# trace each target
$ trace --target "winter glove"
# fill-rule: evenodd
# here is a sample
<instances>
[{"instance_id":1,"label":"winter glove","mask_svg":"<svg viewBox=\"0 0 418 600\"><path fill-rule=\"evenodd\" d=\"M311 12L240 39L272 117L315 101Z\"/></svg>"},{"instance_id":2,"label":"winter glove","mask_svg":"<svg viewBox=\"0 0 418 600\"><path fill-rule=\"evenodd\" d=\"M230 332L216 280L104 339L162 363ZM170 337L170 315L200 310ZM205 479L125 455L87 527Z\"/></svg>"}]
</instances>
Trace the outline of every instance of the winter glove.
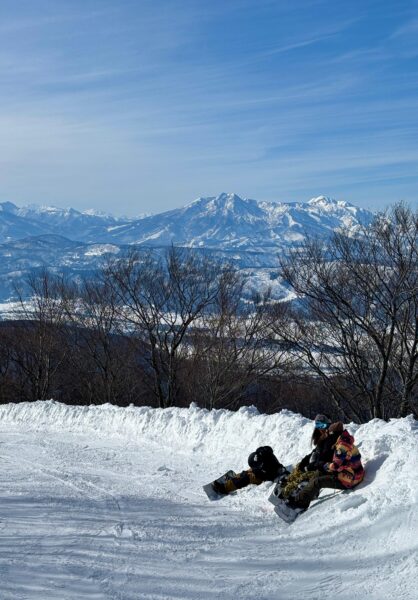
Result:
<instances>
[{"instance_id":1,"label":"winter glove","mask_svg":"<svg viewBox=\"0 0 418 600\"><path fill-rule=\"evenodd\" d=\"M307 472L308 470L308 465L311 460L312 455L312 451L311 453L307 455L297 464L295 468L302 472Z\"/></svg>"},{"instance_id":2,"label":"winter glove","mask_svg":"<svg viewBox=\"0 0 418 600\"><path fill-rule=\"evenodd\" d=\"M324 471L324 469L325 463L322 461L318 461L314 463L309 463L306 470L309 471Z\"/></svg>"},{"instance_id":3,"label":"winter glove","mask_svg":"<svg viewBox=\"0 0 418 600\"><path fill-rule=\"evenodd\" d=\"M305 470L306 472L310 471L314 471L318 470L318 464L319 454L317 450L314 450L311 454L309 460L309 461L306 465Z\"/></svg>"}]
</instances>

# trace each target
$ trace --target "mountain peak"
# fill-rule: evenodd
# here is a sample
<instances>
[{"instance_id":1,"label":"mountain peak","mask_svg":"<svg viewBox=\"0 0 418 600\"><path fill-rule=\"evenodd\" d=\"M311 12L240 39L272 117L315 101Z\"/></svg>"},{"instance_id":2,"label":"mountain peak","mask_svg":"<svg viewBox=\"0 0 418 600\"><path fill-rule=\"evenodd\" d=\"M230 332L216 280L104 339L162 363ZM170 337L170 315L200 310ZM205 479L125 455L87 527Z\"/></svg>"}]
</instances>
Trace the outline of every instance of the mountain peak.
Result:
<instances>
[{"instance_id":1,"label":"mountain peak","mask_svg":"<svg viewBox=\"0 0 418 600\"><path fill-rule=\"evenodd\" d=\"M234 211L247 204L248 204L248 201L243 199L234 193L222 193L213 200L214 207L215 205L217 209L221 209L227 212Z\"/></svg>"},{"instance_id":2,"label":"mountain peak","mask_svg":"<svg viewBox=\"0 0 418 600\"><path fill-rule=\"evenodd\" d=\"M249 209L256 202L244 199L234 193L229 193L223 192L216 196L204 197L200 197L189 204L185 206L183 210L187 210L192 207L195 210L204 211L210 214L216 213L226 215L232 213L242 213L248 211Z\"/></svg>"},{"instance_id":3,"label":"mountain peak","mask_svg":"<svg viewBox=\"0 0 418 600\"><path fill-rule=\"evenodd\" d=\"M240 201L244 201L241 197L234 193L229 193L223 192L217 196L216 200L220 201L229 202Z\"/></svg>"},{"instance_id":4,"label":"mountain peak","mask_svg":"<svg viewBox=\"0 0 418 600\"><path fill-rule=\"evenodd\" d=\"M227 203L242 202L246 201L241 198L241 197L234 193L230 193L222 192L216 196L200 197L196 199L186 206L190 206L195 204L199 204L213 202L219 206Z\"/></svg>"},{"instance_id":5,"label":"mountain peak","mask_svg":"<svg viewBox=\"0 0 418 600\"><path fill-rule=\"evenodd\" d=\"M335 199L327 196L321 195L322 196L315 197L308 201L308 206L315 206L324 208L333 209L337 207L344 208L350 207L351 205L345 201Z\"/></svg>"},{"instance_id":6,"label":"mountain peak","mask_svg":"<svg viewBox=\"0 0 418 600\"><path fill-rule=\"evenodd\" d=\"M17 206L11 202L7 201L0 203L0 211L4 212L15 213L16 209L17 211Z\"/></svg>"}]
</instances>

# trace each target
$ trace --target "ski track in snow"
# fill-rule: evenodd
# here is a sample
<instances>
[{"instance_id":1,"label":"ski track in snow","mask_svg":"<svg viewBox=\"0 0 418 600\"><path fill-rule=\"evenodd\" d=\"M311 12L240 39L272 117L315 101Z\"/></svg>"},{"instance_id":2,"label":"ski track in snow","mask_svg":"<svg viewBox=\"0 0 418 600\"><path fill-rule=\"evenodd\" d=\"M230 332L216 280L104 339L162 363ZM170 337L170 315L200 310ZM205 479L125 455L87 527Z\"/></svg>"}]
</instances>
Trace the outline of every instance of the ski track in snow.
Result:
<instances>
[{"instance_id":1,"label":"ski track in snow","mask_svg":"<svg viewBox=\"0 0 418 600\"><path fill-rule=\"evenodd\" d=\"M308 452L312 421L286 411L274 416L259 415L254 409L242 409L236 413L183 409L158 410L108 407L70 407L51 402L0 406L0 600L134 600L192 599L313 600L335 597L340 599L415 600L418 583L417 571L418 527L417 516L418 452L417 427L412 418L347 426L354 432L367 466L367 479L353 492L335 493L327 489L291 526L279 520L267 500L272 484L251 487L216 502L210 502L200 487L229 468L245 468L248 453L262 443L271 444L281 461L289 465Z\"/></svg>"}]
</instances>

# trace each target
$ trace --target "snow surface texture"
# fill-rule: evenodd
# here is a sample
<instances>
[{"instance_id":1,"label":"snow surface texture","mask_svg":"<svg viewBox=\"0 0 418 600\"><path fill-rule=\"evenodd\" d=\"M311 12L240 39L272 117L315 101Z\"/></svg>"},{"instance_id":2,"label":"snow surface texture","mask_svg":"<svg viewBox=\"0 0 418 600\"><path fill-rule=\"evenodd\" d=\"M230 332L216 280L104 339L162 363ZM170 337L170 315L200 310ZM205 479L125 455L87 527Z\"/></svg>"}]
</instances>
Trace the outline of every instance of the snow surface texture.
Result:
<instances>
[{"instance_id":1,"label":"snow surface texture","mask_svg":"<svg viewBox=\"0 0 418 600\"><path fill-rule=\"evenodd\" d=\"M111 599L125 600L206 599L310 600L327 598L350 599L416 599L418 586L417 567L418 524L417 518L418 454L417 424L411 417L387 422L376 420L362 426L348 425L361 450L367 471L366 480L354 491L347 494L324 490L318 500L290 526L279 520L267 499L273 484L250 487L217 502L209 502L201 486L231 468L238 471L246 467L247 455L259 445L271 444L282 463L292 465L309 451L312 421L286 411L267 417L248 407L237 412L201 410L192 405L189 409L118 408L108 405L96 407L70 407L51 401L0 406L0 599L58 600Z\"/></svg>"}]
</instances>

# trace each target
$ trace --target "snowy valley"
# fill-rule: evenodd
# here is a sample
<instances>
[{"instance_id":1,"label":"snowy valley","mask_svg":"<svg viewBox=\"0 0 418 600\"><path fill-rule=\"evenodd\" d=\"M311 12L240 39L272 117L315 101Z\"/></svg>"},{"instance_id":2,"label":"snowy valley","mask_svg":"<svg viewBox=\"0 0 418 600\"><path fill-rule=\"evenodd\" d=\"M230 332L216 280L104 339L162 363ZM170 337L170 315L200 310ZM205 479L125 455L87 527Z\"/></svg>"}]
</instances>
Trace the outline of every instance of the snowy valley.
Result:
<instances>
[{"instance_id":1,"label":"snowy valley","mask_svg":"<svg viewBox=\"0 0 418 600\"><path fill-rule=\"evenodd\" d=\"M2 600L137 600L190 599L313 600L334 597L344 600L415 599L418 582L417 566L418 546L418 445L417 424L412 417L347 426L361 451L366 468L366 479L356 490L346 495L323 489L319 499L291 526L279 520L267 498L273 484L254 485L217 502L208 501L201 486L230 468L244 470L248 454L259 445L270 444L283 464L292 465L309 451L312 421L287 411L268 416L246 407L238 411L189 409L118 408L111 405L76 407L50 401L0 405L0 456L1 460L0 511L0 582Z\"/></svg>"}]
</instances>

